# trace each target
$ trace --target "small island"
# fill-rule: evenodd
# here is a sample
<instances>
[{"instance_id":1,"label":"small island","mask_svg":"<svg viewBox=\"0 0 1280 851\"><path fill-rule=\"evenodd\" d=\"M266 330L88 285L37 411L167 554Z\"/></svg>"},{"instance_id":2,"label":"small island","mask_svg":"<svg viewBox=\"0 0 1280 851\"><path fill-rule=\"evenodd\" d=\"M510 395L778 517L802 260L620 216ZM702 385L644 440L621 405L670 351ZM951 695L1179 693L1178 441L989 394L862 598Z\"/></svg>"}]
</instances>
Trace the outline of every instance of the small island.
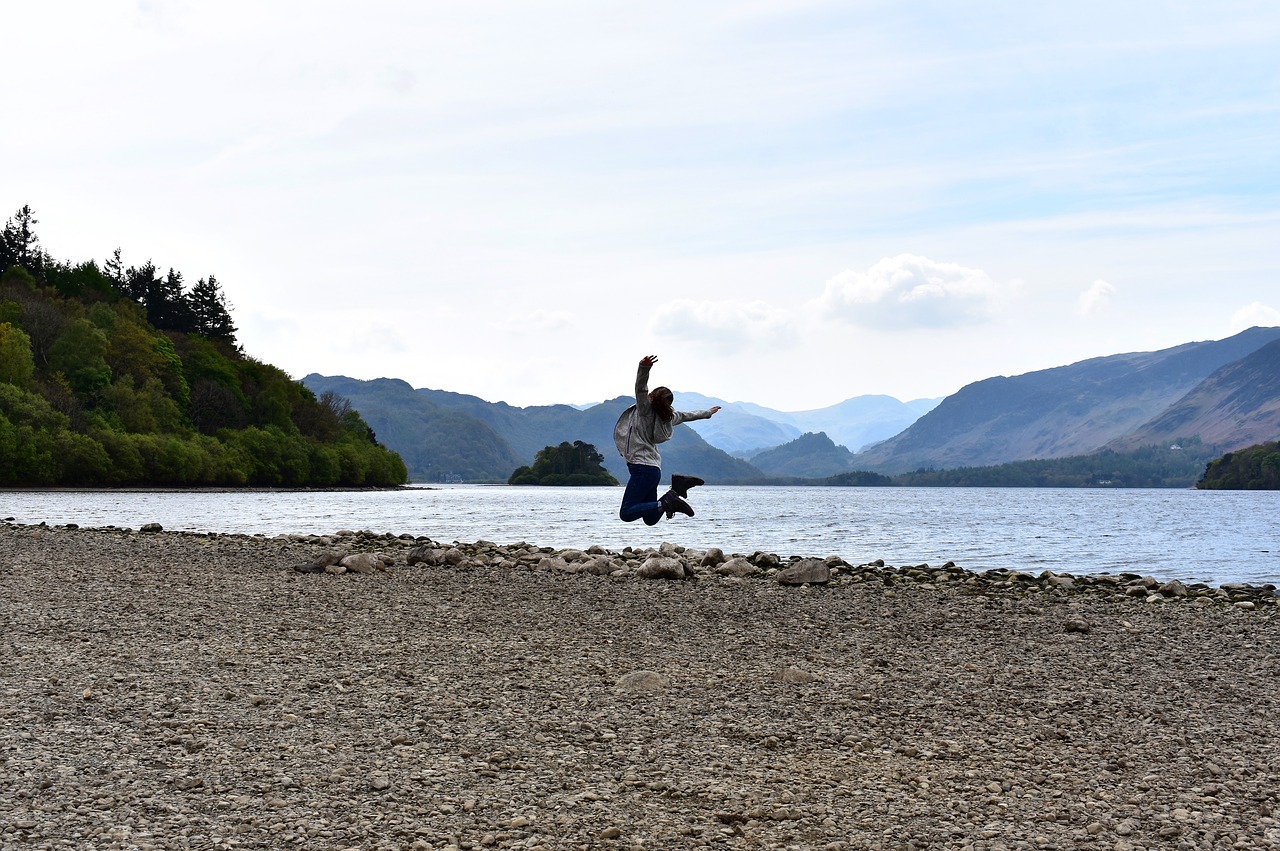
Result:
<instances>
[{"instance_id":1,"label":"small island","mask_svg":"<svg viewBox=\"0 0 1280 851\"><path fill-rule=\"evenodd\" d=\"M556 446L546 446L537 453L533 465L518 467L507 481L513 485L573 486L601 486L618 485L619 481L603 467L604 458L593 445L576 439L572 444L566 441Z\"/></svg>"}]
</instances>

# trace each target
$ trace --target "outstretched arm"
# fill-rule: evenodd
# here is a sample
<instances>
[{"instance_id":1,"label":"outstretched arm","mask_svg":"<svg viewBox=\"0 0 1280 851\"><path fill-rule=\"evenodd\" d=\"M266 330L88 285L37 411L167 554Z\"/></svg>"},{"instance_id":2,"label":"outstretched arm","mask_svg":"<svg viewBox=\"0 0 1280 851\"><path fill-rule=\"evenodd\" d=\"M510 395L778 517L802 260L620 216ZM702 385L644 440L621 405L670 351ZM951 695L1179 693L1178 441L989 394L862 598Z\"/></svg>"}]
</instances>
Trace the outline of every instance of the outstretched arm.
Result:
<instances>
[{"instance_id":1,"label":"outstretched arm","mask_svg":"<svg viewBox=\"0 0 1280 851\"><path fill-rule=\"evenodd\" d=\"M708 410L687 412L676 411L676 422L679 423L693 420L708 419L720 410L721 406L714 406Z\"/></svg>"}]
</instances>

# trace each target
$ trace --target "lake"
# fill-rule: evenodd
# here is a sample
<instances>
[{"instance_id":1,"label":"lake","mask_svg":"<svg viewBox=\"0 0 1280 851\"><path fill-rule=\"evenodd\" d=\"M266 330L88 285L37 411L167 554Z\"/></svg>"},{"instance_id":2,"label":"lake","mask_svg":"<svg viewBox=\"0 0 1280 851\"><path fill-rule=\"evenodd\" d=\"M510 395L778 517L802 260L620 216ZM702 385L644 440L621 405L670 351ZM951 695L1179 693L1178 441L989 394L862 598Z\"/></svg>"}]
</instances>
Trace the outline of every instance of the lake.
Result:
<instances>
[{"instance_id":1,"label":"lake","mask_svg":"<svg viewBox=\"0 0 1280 851\"><path fill-rule=\"evenodd\" d=\"M690 492L697 517L678 517L651 527L616 519L622 489L445 485L411 487L394 491L328 492L0 491L0 517L27 524L136 527L156 521L167 529L275 535L293 532L323 534L345 529L425 535L442 542L526 542L555 547L647 548L668 541L697 549L718 546L727 552L772 552L784 557L838 555L855 564L880 559L891 565L955 563L974 572L993 568L1090 574L1128 572L1220 585L1227 582L1280 583L1280 492L1093 489L869 488L705 486Z\"/></svg>"}]
</instances>

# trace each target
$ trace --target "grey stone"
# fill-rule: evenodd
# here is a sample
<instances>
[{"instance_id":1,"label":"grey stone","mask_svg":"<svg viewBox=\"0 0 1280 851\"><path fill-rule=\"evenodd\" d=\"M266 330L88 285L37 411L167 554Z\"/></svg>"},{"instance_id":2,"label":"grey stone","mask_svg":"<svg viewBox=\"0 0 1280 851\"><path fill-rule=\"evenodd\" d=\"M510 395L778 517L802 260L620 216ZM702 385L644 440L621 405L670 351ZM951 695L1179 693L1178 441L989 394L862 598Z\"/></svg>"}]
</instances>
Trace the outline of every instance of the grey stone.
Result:
<instances>
[{"instance_id":1,"label":"grey stone","mask_svg":"<svg viewBox=\"0 0 1280 851\"><path fill-rule=\"evenodd\" d=\"M831 580L831 570L823 560L815 558L807 558L793 563L780 571L777 578L779 583L786 585L825 584Z\"/></svg>"},{"instance_id":2,"label":"grey stone","mask_svg":"<svg viewBox=\"0 0 1280 851\"><path fill-rule=\"evenodd\" d=\"M652 691L664 689L670 684L667 678L657 672L649 670L636 670L623 675L616 682L617 689L624 691Z\"/></svg>"},{"instance_id":3,"label":"grey stone","mask_svg":"<svg viewBox=\"0 0 1280 851\"><path fill-rule=\"evenodd\" d=\"M634 572L636 576L643 579L685 579L685 569L680 559L658 556L654 556L645 560L643 564Z\"/></svg>"},{"instance_id":4,"label":"grey stone","mask_svg":"<svg viewBox=\"0 0 1280 851\"><path fill-rule=\"evenodd\" d=\"M367 553L360 553L346 556L338 563L350 572L365 575L370 575L382 568L382 563L375 555Z\"/></svg>"},{"instance_id":5,"label":"grey stone","mask_svg":"<svg viewBox=\"0 0 1280 851\"><path fill-rule=\"evenodd\" d=\"M761 573L761 569L743 557L735 557L716 567L715 572L724 576L741 577L753 576Z\"/></svg>"},{"instance_id":6,"label":"grey stone","mask_svg":"<svg viewBox=\"0 0 1280 851\"><path fill-rule=\"evenodd\" d=\"M701 566L710 567L715 567L726 563L726 557L722 549L716 547L712 547L705 551L700 561Z\"/></svg>"},{"instance_id":7,"label":"grey stone","mask_svg":"<svg viewBox=\"0 0 1280 851\"><path fill-rule=\"evenodd\" d=\"M821 680L821 677L817 675L794 666L789 666L773 674L773 679L784 683L793 684L808 684Z\"/></svg>"}]
</instances>

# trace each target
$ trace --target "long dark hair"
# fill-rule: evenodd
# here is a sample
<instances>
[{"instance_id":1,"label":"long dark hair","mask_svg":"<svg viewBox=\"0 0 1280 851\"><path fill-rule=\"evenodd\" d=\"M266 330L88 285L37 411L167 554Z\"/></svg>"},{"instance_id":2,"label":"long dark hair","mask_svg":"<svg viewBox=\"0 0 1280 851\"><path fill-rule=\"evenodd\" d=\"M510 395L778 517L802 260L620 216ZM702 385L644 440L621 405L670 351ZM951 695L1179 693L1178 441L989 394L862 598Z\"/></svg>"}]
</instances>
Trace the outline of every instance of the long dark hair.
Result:
<instances>
[{"instance_id":1,"label":"long dark hair","mask_svg":"<svg viewBox=\"0 0 1280 851\"><path fill-rule=\"evenodd\" d=\"M670 422L674 417L673 402L673 392L665 386L659 386L649 393L651 405L657 416L665 422Z\"/></svg>"}]
</instances>

